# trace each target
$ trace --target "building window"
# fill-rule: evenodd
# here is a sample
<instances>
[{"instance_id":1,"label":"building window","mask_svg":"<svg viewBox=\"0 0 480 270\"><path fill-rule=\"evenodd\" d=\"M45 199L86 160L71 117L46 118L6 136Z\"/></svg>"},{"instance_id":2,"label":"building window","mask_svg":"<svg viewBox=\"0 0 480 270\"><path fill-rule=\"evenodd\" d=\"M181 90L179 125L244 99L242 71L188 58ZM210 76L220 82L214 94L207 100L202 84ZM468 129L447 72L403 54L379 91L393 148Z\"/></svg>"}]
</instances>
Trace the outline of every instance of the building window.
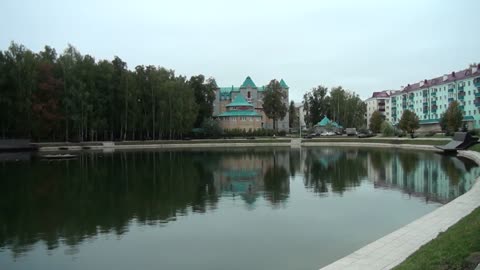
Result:
<instances>
[{"instance_id":1,"label":"building window","mask_svg":"<svg viewBox=\"0 0 480 270\"><path fill-rule=\"evenodd\" d=\"M467 81L467 85L470 86L470 81Z\"/></svg>"},{"instance_id":2,"label":"building window","mask_svg":"<svg viewBox=\"0 0 480 270\"><path fill-rule=\"evenodd\" d=\"M251 92L249 90L247 93L247 98L251 98Z\"/></svg>"}]
</instances>

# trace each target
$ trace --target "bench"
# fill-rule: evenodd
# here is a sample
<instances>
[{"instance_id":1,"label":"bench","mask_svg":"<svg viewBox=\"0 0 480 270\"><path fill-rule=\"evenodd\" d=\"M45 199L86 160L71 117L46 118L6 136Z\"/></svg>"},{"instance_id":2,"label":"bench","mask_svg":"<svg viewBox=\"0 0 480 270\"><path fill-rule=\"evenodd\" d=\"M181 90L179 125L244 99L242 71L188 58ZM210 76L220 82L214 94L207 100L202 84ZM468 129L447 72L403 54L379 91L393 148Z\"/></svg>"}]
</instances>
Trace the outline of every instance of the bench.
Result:
<instances>
[{"instance_id":1,"label":"bench","mask_svg":"<svg viewBox=\"0 0 480 270\"><path fill-rule=\"evenodd\" d=\"M463 150L477 143L479 138L471 136L469 133L465 132L455 132L455 133L451 141L445 145L441 146L435 146L436 148L444 151L445 152L455 152L458 150Z\"/></svg>"}]
</instances>

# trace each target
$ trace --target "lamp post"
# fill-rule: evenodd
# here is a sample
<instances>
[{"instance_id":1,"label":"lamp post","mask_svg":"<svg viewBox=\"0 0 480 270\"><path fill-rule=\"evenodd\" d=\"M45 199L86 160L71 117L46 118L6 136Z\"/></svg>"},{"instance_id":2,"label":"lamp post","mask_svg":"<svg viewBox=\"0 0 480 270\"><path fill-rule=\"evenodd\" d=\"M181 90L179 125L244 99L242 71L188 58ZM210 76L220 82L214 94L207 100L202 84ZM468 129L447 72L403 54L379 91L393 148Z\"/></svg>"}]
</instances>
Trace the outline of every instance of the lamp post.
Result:
<instances>
[{"instance_id":1,"label":"lamp post","mask_svg":"<svg viewBox=\"0 0 480 270\"><path fill-rule=\"evenodd\" d=\"M302 138L301 134L302 130L301 118L300 111L300 107L299 110L298 116L299 124L298 122L299 126L299 135L300 139Z\"/></svg>"}]
</instances>

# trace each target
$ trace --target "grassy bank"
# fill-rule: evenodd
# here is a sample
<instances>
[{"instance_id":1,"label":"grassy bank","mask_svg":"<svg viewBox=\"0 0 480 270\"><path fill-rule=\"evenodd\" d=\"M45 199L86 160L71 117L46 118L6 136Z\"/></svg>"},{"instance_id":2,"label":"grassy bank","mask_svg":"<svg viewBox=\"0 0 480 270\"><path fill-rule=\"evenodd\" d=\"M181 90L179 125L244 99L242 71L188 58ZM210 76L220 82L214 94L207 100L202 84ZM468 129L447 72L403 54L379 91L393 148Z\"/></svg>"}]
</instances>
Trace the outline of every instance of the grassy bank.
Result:
<instances>
[{"instance_id":1,"label":"grassy bank","mask_svg":"<svg viewBox=\"0 0 480 270\"><path fill-rule=\"evenodd\" d=\"M290 143L291 140L286 138L280 138L274 139L270 137L268 138L246 139L212 139L190 140L172 140L150 141L129 141L115 142L115 145L142 145L163 144L192 144L215 143L223 143L227 144L232 143Z\"/></svg>"},{"instance_id":2,"label":"grassy bank","mask_svg":"<svg viewBox=\"0 0 480 270\"><path fill-rule=\"evenodd\" d=\"M188 140L160 140L138 141L118 141L113 143L116 145L139 145L180 144L191 144L214 143L223 143L227 144L232 143L288 143L292 140L289 138L284 138L260 137L261 138L249 139L210 139ZM104 144L101 142L82 142L78 143L64 142L55 142L51 143L33 143L40 147L68 147L81 146L79 147L88 146L101 146Z\"/></svg>"},{"instance_id":3,"label":"grassy bank","mask_svg":"<svg viewBox=\"0 0 480 270\"><path fill-rule=\"evenodd\" d=\"M406 260L394 269L397 270L428 270L461 269L472 269L473 264L466 261L467 257L474 252L480 252L480 208L476 208L472 213L465 217L445 232L441 234L435 239L423 246Z\"/></svg>"},{"instance_id":4,"label":"grassy bank","mask_svg":"<svg viewBox=\"0 0 480 270\"><path fill-rule=\"evenodd\" d=\"M312 142L344 142L367 143L377 143L400 144L424 145L442 145L446 144L449 140L448 139L444 140L430 140L421 138L413 139L404 139L382 138L342 138L338 137L336 138L320 138L308 139L304 139L301 141L305 143Z\"/></svg>"}]
</instances>

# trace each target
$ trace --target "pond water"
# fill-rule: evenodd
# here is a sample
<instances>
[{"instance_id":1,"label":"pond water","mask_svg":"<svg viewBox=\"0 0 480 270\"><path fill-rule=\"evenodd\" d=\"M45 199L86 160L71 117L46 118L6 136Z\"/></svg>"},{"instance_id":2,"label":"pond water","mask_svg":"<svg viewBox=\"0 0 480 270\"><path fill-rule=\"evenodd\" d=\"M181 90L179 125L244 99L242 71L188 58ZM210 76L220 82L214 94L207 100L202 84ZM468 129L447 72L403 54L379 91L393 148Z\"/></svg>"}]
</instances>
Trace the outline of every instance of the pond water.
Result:
<instances>
[{"instance_id":1,"label":"pond water","mask_svg":"<svg viewBox=\"0 0 480 270\"><path fill-rule=\"evenodd\" d=\"M0 161L0 269L209 269L318 269L407 224L467 191L479 173L478 168L470 161L429 152L414 152L360 148L333 148L324 147L299 149L281 148L267 148L112 152L84 152L76 160L48 161L35 158L13 161Z\"/></svg>"}]
</instances>

